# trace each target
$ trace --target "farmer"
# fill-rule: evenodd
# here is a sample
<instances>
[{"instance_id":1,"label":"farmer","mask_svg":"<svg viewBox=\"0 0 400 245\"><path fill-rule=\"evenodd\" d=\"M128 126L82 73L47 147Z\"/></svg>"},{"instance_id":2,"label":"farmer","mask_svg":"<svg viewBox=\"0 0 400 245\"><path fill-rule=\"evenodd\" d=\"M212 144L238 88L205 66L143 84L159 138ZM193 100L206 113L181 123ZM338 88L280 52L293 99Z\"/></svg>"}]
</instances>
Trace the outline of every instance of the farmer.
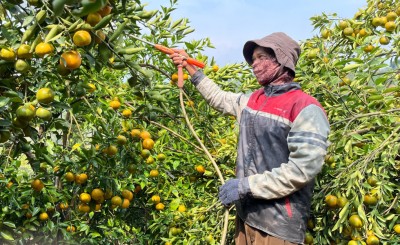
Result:
<instances>
[{"instance_id":1,"label":"farmer","mask_svg":"<svg viewBox=\"0 0 400 245\"><path fill-rule=\"evenodd\" d=\"M329 124L325 112L318 101L302 91L300 85L294 82L295 68L300 52L299 44L283 32L271 34L263 38L246 42L243 49L244 58L251 67L261 88L253 92L249 97L243 94L223 91L200 70L186 62L187 52L178 50L170 56L175 65L182 65L192 77L191 81L210 105L218 111L235 116L240 124L236 173L236 178L227 181L219 190L219 199L226 207L235 203L237 213L235 239L235 243L239 245L249 244L280 245L303 244L314 184L314 177L321 171L328 144Z\"/></svg>"}]
</instances>

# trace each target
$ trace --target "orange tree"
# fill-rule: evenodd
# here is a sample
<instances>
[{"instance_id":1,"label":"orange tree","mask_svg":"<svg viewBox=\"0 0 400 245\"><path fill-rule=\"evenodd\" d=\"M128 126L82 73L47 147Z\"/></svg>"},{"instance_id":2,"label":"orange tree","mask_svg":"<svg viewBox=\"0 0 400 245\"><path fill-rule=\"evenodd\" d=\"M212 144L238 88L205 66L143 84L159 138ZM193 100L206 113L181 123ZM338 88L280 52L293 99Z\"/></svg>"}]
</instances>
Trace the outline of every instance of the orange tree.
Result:
<instances>
[{"instance_id":1,"label":"orange tree","mask_svg":"<svg viewBox=\"0 0 400 245\"><path fill-rule=\"evenodd\" d=\"M193 57L206 63L205 72L227 89L233 91L247 91L255 84L249 69L242 64L229 65L219 69L214 60L201 54L205 47L213 47L208 38L184 43L184 38L193 31L186 19L172 20L171 14L175 8L176 1L158 10L148 10L141 1L35 0L12 0L0 2L0 164L0 243L41 244L77 243L82 244L192 244L217 243L221 236L224 210L216 199L219 182L212 165L185 124L176 85L176 69L166 55L139 41L135 37L167 46L185 48ZM186 111L197 134L218 164L225 178L233 177L236 137L235 118L222 116L205 103L190 83L186 82L184 89ZM232 229L229 229L228 240L232 242Z\"/></svg>"},{"instance_id":2,"label":"orange tree","mask_svg":"<svg viewBox=\"0 0 400 245\"><path fill-rule=\"evenodd\" d=\"M371 0L351 18L344 19L334 15L322 14L311 19L315 28L319 34L302 42L304 52L299 63L299 70L297 77L304 87L319 99L326 110L331 124L330 145L323 170L317 181L312 210L312 216L308 223L307 244L398 244L400 237L394 229L399 221L398 189L399 183L399 132L400 128L399 114L400 76L398 66L400 37L399 33L400 7L398 1L375 1Z\"/></svg>"}]
</instances>

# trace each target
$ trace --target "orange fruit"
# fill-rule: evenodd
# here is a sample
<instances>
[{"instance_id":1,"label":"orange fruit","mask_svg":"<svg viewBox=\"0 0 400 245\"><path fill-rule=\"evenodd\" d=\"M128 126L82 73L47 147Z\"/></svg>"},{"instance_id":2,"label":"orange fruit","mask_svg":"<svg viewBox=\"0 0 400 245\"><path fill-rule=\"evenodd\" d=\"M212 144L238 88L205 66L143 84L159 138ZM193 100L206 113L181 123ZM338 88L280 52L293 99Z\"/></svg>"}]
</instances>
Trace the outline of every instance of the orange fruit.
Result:
<instances>
[{"instance_id":1,"label":"orange fruit","mask_svg":"<svg viewBox=\"0 0 400 245\"><path fill-rule=\"evenodd\" d=\"M88 83L87 86L89 87L88 92L92 93L96 90L96 86L92 83Z\"/></svg>"},{"instance_id":2,"label":"orange fruit","mask_svg":"<svg viewBox=\"0 0 400 245\"><path fill-rule=\"evenodd\" d=\"M115 196L111 198L111 202L112 204L117 206L121 206L122 202L122 201L121 197L117 196Z\"/></svg>"},{"instance_id":3,"label":"orange fruit","mask_svg":"<svg viewBox=\"0 0 400 245\"><path fill-rule=\"evenodd\" d=\"M178 212L185 212L186 210L186 206L182 204L178 206Z\"/></svg>"},{"instance_id":4,"label":"orange fruit","mask_svg":"<svg viewBox=\"0 0 400 245\"><path fill-rule=\"evenodd\" d=\"M164 210L165 206L163 203L160 203L156 204L155 208L157 209L155 210Z\"/></svg>"},{"instance_id":5,"label":"orange fruit","mask_svg":"<svg viewBox=\"0 0 400 245\"><path fill-rule=\"evenodd\" d=\"M321 31L321 34L322 38L327 39L330 35L331 34L329 30L327 29L325 29Z\"/></svg>"},{"instance_id":6,"label":"orange fruit","mask_svg":"<svg viewBox=\"0 0 400 245\"><path fill-rule=\"evenodd\" d=\"M94 212L95 210L96 212L101 210L101 205L102 204L99 203L95 204Z\"/></svg>"},{"instance_id":7,"label":"orange fruit","mask_svg":"<svg viewBox=\"0 0 400 245\"><path fill-rule=\"evenodd\" d=\"M202 165L197 165L195 168L198 173L203 174L205 173L205 167Z\"/></svg>"},{"instance_id":8,"label":"orange fruit","mask_svg":"<svg viewBox=\"0 0 400 245\"><path fill-rule=\"evenodd\" d=\"M157 177L159 175L159 171L156 169L154 169L150 171L150 177Z\"/></svg>"},{"instance_id":9,"label":"orange fruit","mask_svg":"<svg viewBox=\"0 0 400 245\"><path fill-rule=\"evenodd\" d=\"M134 192L137 193L141 191L142 189L140 185L136 185L135 188Z\"/></svg>"},{"instance_id":10,"label":"orange fruit","mask_svg":"<svg viewBox=\"0 0 400 245\"><path fill-rule=\"evenodd\" d=\"M91 195L87 193L81 193L79 199L80 197L80 201L84 203L89 203L91 200Z\"/></svg>"},{"instance_id":11,"label":"orange fruit","mask_svg":"<svg viewBox=\"0 0 400 245\"><path fill-rule=\"evenodd\" d=\"M358 34L359 34L360 37L364 37L368 34L366 30L365 29L361 29Z\"/></svg>"},{"instance_id":12,"label":"orange fruit","mask_svg":"<svg viewBox=\"0 0 400 245\"><path fill-rule=\"evenodd\" d=\"M47 213L46 212L42 212L39 216L39 219L42 221L44 221L48 220L49 217Z\"/></svg>"},{"instance_id":13,"label":"orange fruit","mask_svg":"<svg viewBox=\"0 0 400 245\"><path fill-rule=\"evenodd\" d=\"M396 224L393 228L394 231L398 234L400 234L400 224Z\"/></svg>"},{"instance_id":14,"label":"orange fruit","mask_svg":"<svg viewBox=\"0 0 400 245\"><path fill-rule=\"evenodd\" d=\"M154 145L154 141L150 138L147 138L143 140L142 145L144 149L148 149L149 150L153 149Z\"/></svg>"},{"instance_id":15,"label":"orange fruit","mask_svg":"<svg viewBox=\"0 0 400 245\"><path fill-rule=\"evenodd\" d=\"M49 121L52 117L52 113L48 110L44 108L41 107L37 109L35 114L36 114L37 117L42 119L46 121Z\"/></svg>"},{"instance_id":16,"label":"orange fruit","mask_svg":"<svg viewBox=\"0 0 400 245\"><path fill-rule=\"evenodd\" d=\"M33 188L35 191L40 192L44 187L44 186L43 182L39 179L34 179L31 183L32 190Z\"/></svg>"},{"instance_id":17,"label":"orange fruit","mask_svg":"<svg viewBox=\"0 0 400 245\"><path fill-rule=\"evenodd\" d=\"M53 45L49 43L41 42L35 48L35 54L39 57L43 58L45 55L50 54L54 51L54 49Z\"/></svg>"},{"instance_id":18,"label":"orange fruit","mask_svg":"<svg viewBox=\"0 0 400 245\"><path fill-rule=\"evenodd\" d=\"M95 12L97 13L89 13L86 18L86 22L92 26L92 27L96 25L102 18L102 17L99 13Z\"/></svg>"},{"instance_id":19,"label":"orange fruit","mask_svg":"<svg viewBox=\"0 0 400 245\"><path fill-rule=\"evenodd\" d=\"M160 161L164 161L166 159L166 155L162 153L159 153L157 156L157 160Z\"/></svg>"},{"instance_id":20,"label":"orange fruit","mask_svg":"<svg viewBox=\"0 0 400 245\"><path fill-rule=\"evenodd\" d=\"M75 232L76 230L75 226L67 226L66 230L68 231L66 232Z\"/></svg>"},{"instance_id":21,"label":"orange fruit","mask_svg":"<svg viewBox=\"0 0 400 245\"><path fill-rule=\"evenodd\" d=\"M349 245L358 245L358 242L355 240L351 240L346 244Z\"/></svg>"},{"instance_id":22,"label":"orange fruit","mask_svg":"<svg viewBox=\"0 0 400 245\"><path fill-rule=\"evenodd\" d=\"M385 27L386 31L391 32L395 30L397 25L396 24L394 21L388 21L385 25Z\"/></svg>"},{"instance_id":23,"label":"orange fruit","mask_svg":"<svg viewBox=\"0 0 400 245\"><path fill-rule=\"evenodd\" d=\"M38 102L44 104L48 104L54 101L54 97L55 95L52 89L48 88L41 88L37 91L36 96L36 98Z\"/></svg>"},{"instance_id":24,"label":"orange fruit","mask_svg":"<svg viewBox=\"0 0 400 245\"><path fill-rule=\"evenodd\" d=\"M69 209L67 208L69 207L68 203L64 202L66 203L63 202L59 204L59 208L63 210Z\"/></svg>"},{"instance_id":25,"label":"orange fruit","mask_svg":"<svg viewBox=\"0 0 400 245\"><path fill-rule=\"evenodd\" d=\"M140 133L141 133L139 129L132 129L130 133L130 135L134 138L139 138L140 137Z\"/></svg>"},{"instance_id":26,"label":"orange fruit","mask_svg":"<svg viewBox=\"0 0 400 245\"><path fill-rule=\"evenodd\" d=\"M81 174L77 174L75 177L75 182L78 184L82 184L86 183L86 182L88 178L87 174L83 173Z\"/></svg>"},{"instance_id":27,"label":"orange fruit","mask_svg":"<svg viewBox=\"0 0 400 245\"><path fill-rule=\"evenodd\" d=\"M179 74L176 73L172 74L171 79L173 82L177 82L178 80L178 75Z\"/></svg>"},{"instance_id":28,"label":"orange fruit","mask_svg":"<svg viewBox=\"0 0 400 245\"><path fill-rule=\"evenodd\" d=\"M31 212L27 212L25 215L26 218L28 219L32 218L32 213Z\"/></svg>"},{"instance_id":29,"label":"orange fruit","mask_svg":"<svg viewBox=\"0 0 400 245\"><path fill-rule=\"evenodd\" d=\"M125 209L129 207L130 205L130 201L128 199L124 198L121 204L121 208Z\"/></svg>"},{"instance_id":30,"label":"orange fruit","mask_svg":"<svg viewBox=\"0 0 400 245\"><path fill-rule=\"evenodd\" d=\"M109 156L114 156L116 153L117 155L118 149L116 146L113 145L111 145L109 146L102 151Z\"/></svg>"},{"instance_id":31,"label":"orange fruit","mask_svg":"<svg viewBox=\"0 0 400 245\"><path fill-rule=\"evenodd\" d=\"M377 185L378 179L375 175L372 175L368 177L367 182L370 186L375 187Z\"/></svg>"},{"instance_id":32,"label":"orange fruit","mask_svg":"<svg viewBox=\"0 0 400 245\"><path fill-rule=\"evenodd\" d=\"M357 214L353 214L349 219L349 223L351 227L358 229L362 227L363 225L363 223L361 219Z\"/></svg>"},{"instance_id":33,"label":"orange fruit","mask_svg":"<svg viewBox=\"0 0 400 245\"><path fill-rule=\"evenodd\" d=\"M366 241L367 245L379 245L379 238L374 235L369 235L371 236L368 236Z\"/></svg>"},{"instance_id":34,"label":"orange fruit","mask_svg":"<svg viewBox=\"0 0 400 245\"><path fill-rule=\"evenodd\" d=\"M213 71L216 72L219 70L219 66L217 65L213 65L212 68Z\"/></svg>"},{"instance_id":35,"label":"orange fruit","mask_svg":"<svg viewBox=\"0 0 400 245\"><path fill-rule=\"evenodd\" d=\"M384 36L381 36L379 40L380 44L385 45L389 44L390 41L388 37Z\"/></svg>"},{"instance_id":36,"label":"orange fruit","mask_svg":"<svg viewBox=\"0 0 400 245\"><path fill-rule=\"evenodd\" d=\"M76 46L81 47L89 45L92 41L92 40L91 36L89 32L85 30L80 30L76 32L75 32L73 36L73 42Z\"/></svg>"},{"instance_id":37,"label":"orange fruit","mask_svg":"<svg viewBox=\"0 0 400 245\"><path fill-rule=\"evenodd\" d=\"M310 233L306 232L304 242L304 244L312 244L313 242L313 237Z\"/></svg>"},{"instance_id":38,"label":"orange fruit","mask_svg":"<svg viewBox=\"0 0 400 245\"><path fill-rule=\"evenodd\" d=\"M142 157L147 159L151 154L149 150L148 149L144 149L141 151L141 155Z\"/></svg>"},{"instance_id":39,"label":"orange fruit","mask_svg":"<svg viewBox=\"0 0 400 245\"><path fill-rule=\"evenodd\" d=\"M354 32L353 28L349 27L346 27L343 31L344 35L349 36L353 34Z\"/></svg>"},{"instance_id":40,"label":"orange fruit","mask_svg":"<svg viewBox=\"0 0 400 245\"><path fill-rule=\"evenodd\" d=\"M112 198L113 194L113 193L111 189L106 189L106 191L104 195L104 198L107 199L107 200Z\"/></svg>"},{"instance_id":41,"label":"orange fruit","mask_svg":"<svg viewBox=\"0 0 400 245\"><path fill-rule=\"evenodd\" d=\"M72 50L68 51L67 51L62 54L59 62L62 67L72 70L79 68L81 64L82 60L80 55L78 51Z\"/></svg>"},{"instance_id":42,"label":"orange fruit","mask_svg":"<svg viewBox=\"0 0 400 245\"><path fill-rule=\"evenodd\" d=\"M325 202L328 207L333 208L337 207L337 202L338 200L336 196L330 194L325 197Z\"/></svg>"},{"instance_id":43,"label":"orange fruit","mask_svg":"<svg viewBox=\"0 0 400 245\"><path fill-rule=\"evenodd\" d=\"M112 7L109 5L105 5L104 7L97 11L97 14L98 12L101 16L102 17L106 16L110 14L112 10Z\"/></svg>"},{"instance_id":44,"label":"orange fruit","mask_svg":"<svg viewBox=\"0 0 400 245\"><path fill-rule=\"evenodd\" d=\"M16 115L19 120L25 121L29 121L34 117L35 113L36 112L29 107L30 106L25 105L24 106L20 106L16 111Z\"/></svg>"},{"instance_id":45,"label":"orange fruit","mask_svg":"<svg viewBox=\"0 0 400 245\"><path fill-rule=\"evenodd\" d=\"M65 179L69 182L71 182L75 181L75 175L71 172L67 172L65 175Z\"/></svg>"},{"instance_id":46,"label":"orange fruit","mask_svg":"<svg viewBox=\"0 0 400 245\"><path fill-rule=\"evenodd\" d=\"M367 45L364 49L364 51L368 53L372 51L374 47L371 45Z\"/></svg>"},{"instance_id":47,"label":"orange fruit","mask_svg":"<svg viewBox=\"0 0 400 245\"><path fill-rule=\"evenodd\" d=\"M154 195L151 197L151 201L155 204L161 203L160 202L161 200L159 195Z\"/></svg>"},{"instance_id":48,"label":"orange fruit","mask_svg":"<svg viewBox=\"0 0 400 245\"><path fill-rule=\"evenodd\" d=\"M96 201L102 201L100 200L104 199L104 193L101 189L97 188L96 188L92 190L91 194L91 198Z\"/></svg>"},{"instance_id":49,"label":"orange fruit","mask_svg":"<svg viewBox=\"0 0 400 245\"><path fill-rule=\"evenodd\" d=\"M31 68L31 67L25 60L19 59L15 62L14 67L17 72L24 73L28 72Z\"/></svg>"},{"instance_id":50,"label":"orange fruit","mask_svg":"<svg viewBox=\"0 0 400 245\"><path fill-rule=\"evenodd\" d=\"M126 190L123 190L121 194L122 194L122 197L129 200L130 202L133 198L133 194L130 190L124 189Z\"/></svg>"},{"instance_id":51,"label":"orange fruit","mask_svg":"<svg viewBox=\"0 0 400 245\"><path fill-rule=\"evenodd\" d=\"M117 144L121 145L125 145L127 143L127 139L126 137L122 135L118 135L117 138Z\"/></svg>"},{"instance_id":52,"label":"orange fruit","mask_svg":"<svg viewBox=\"0 0 400 245\"><path fill-rule=\"evenodd\" d=\"M85 203L82 203L78 205L78 210L83 213L89 213L91 209L89 205Z\"/></svg>"},{"instance_id":53,"label":"orange fruit","mask_svg":"<svg viewBox=\"0 0 400 245\"><path fill-rule=\"evenodd\" d=\"M378 202L378 198L376 196L368 194L364 195L363 203L366 205L372 206L377 204Z\"/></svg>"},{"instance_id":54,"label":"orange fruit","mask_svg":"<svg viewBox=\"0 0 400 245\"><path fill-rule=\"evenodd\" d=\"M129 164L127 169L129 173L133 174L134 172L135 174L136 168L134 164L133 164Z\"/></svg>"},{"instance_id":55,"label":"orange fruit","mask_svg":"<svg viewBox=\"0 0 400 245\"><path fill-rule=\"evenodd\" d=\"M142 138L144 140L150 138L151 138L151 134L147 131L145 130L140 133L140 138Z\"/></svg>"},{"instance_id":56,"label":"orange fruit","mask_svg":"<svg viewBox=\"0 0 400 245\"><path fill-rule=\"evenodd\" d=\"M348 27L349 27L349 23L346 21L343 20L339 22L339 27L342 31L343 30Z\"/></svg>"},{"instance_id":57,"label":"orange fruit","mask_svg":"<svg viewBox=\"0 0 400 245\"><path fill-rule=\"evenodd\" d=\"M132 115L132 111L129 109L124 109L122 112L122 116L126 118L128 118Z\"/></svg>"},{"instance_id":58,"label":"orange fruit","mask_svg":"<svg viewBox=\"0 0 400 245\"><path fill-rule=\"evenodd\" d=\"M337 206L341 208L342 208L346 205L348 201L346 197L342 196L338 198L337 202Z\"/></svg>"},{"instance_id":59,"label":"orange fruit","mask_svg":"<svg viewBox=\"0 0 400 245\"><path fill-rule=\"evenodd\" d=\"M151 156L149 156L146 160L146 164L153 164L155 161L153 157Z\"/></svg>"},{"instance_id":60,"label":"orange fruit","mask_svg":"<svg viewBox=\"0 0 400 245\"><path fill-rule=\"evenodd\" d=\"M116 110L120 108L121 104L119 101L113 100L109 102L109 106L113 109Z\"/></svg>"},{"instance_id":61,"label":"orange fruit","mask_svg":"<svg viewBox=\"0 0 400 245\"><path fill-rule=\"evenodd\" d=\"M398 16L396 12L392 11L390 12L388 12L386 16L386 17L388 21L395 21L397 17Z\"/></svg>"},{"instance_id":62,"label":"orange fruit","mask_svg":"<svg viewBox=\"0 0 400 245\"><path fill-rule=\"evenodd\" d=\"M22 44L18 47L17 52L17 57L20 59L27 59L32 58L32 52L30 52L31 47L29 46L31 45L26 44Z\"/></svg>"},{"instance_id":63,"label":"orange fruit","mask_svg":"<svg viewBox=\"0 0 400 245\"><path fill-rule=\"evenodd\" d=\"M16 55L13 49L11 48L2 48L0 51L0 58L4 60L10 61L14 61L16 57Z\"/></svg>"}]
</instances>

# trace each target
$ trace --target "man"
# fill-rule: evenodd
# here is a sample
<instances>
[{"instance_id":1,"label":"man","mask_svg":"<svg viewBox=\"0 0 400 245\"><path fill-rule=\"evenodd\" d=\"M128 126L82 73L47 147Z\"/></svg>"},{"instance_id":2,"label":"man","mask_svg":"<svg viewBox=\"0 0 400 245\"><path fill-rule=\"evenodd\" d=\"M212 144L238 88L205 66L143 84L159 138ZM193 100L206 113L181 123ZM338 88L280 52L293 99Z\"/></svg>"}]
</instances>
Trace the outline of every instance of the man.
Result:
<instances>
[{"instance_id":1,"label":"man","mask_svg":"<svg viewBox=\"0 0 400 245\"><path fill-rule=\"evenodd\" d=\"M284 33L279 32L271 34L261 39L246 42L243 51L244 57L248 64L252 66L254 74L262 87L247 97L245 95L222 91L216 84L193 66L187 64L182 56L188 56L184 51L170 55L176 65L182 65L192 77L192 82L211 106L224 113L236 116L240 124L236 178L228 181L220 187L219 198L224 205L235 204L237 212L235 244L274 245L303 244L314 184L314 177L321 171L328 144L329 124L325 113L319 102L302 91L299 85L293 81L297 61L300 54L300 48L298 43Z\"/></svg>"}]
</instances>

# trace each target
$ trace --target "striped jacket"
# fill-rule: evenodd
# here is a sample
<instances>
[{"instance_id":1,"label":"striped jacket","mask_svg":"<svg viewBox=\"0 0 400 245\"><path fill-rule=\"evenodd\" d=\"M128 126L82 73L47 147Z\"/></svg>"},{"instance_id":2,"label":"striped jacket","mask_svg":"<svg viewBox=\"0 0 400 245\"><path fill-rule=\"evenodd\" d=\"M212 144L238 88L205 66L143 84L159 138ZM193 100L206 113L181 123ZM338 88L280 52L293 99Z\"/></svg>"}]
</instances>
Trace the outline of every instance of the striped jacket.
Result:
<instances>
[{"instance_id":1,"label":"striped jacket","mask_svg":"<svg viewBox=\"0 0 400 245\"><path fill-rule=\"evenodd\" d=\"M324 110L317 100L303 92L297 83L290 83L278 86L267 86L252 93L249 97L243 94L228 92L221 90L218 85L204 75L201 71L197 71L192 78L193 83L205 99L211 106L225 114L236 116L240 125L236 171L237 178L241 179L239 187L239 193L246 193L236 204L237 213L247 224L278 238L300 244L304 241L307 220L308 218L314 183L314 177L321 171L328 144L329 124Z\"/></svg>"}]
</instances>

